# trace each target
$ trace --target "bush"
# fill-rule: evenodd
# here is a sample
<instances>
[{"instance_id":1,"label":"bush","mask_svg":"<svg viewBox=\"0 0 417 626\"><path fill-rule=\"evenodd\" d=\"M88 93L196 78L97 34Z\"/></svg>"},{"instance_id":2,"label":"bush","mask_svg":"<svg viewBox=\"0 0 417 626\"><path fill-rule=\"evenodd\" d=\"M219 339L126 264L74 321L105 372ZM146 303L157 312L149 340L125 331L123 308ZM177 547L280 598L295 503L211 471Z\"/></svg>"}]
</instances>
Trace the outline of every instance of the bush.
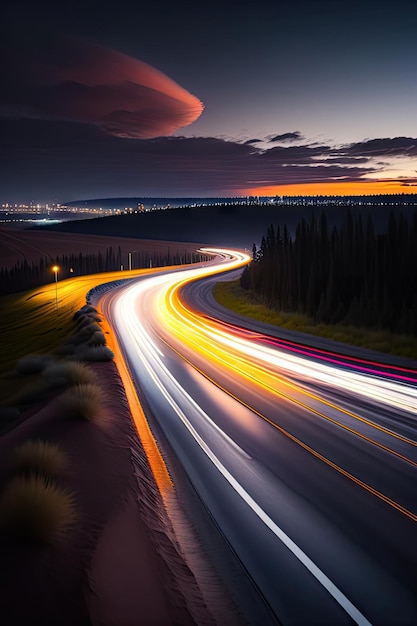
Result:
<instances>
[{"instance_id":1,"label":"bush","mask_svg":"<svg viewBox=\"0 0 417 626\"><path fill-rule=\"evenodd\" d=\"M101 330L101 328L97 323L97 322L93 320L89 317L85 316L77 325L77 332L81 332L81 331L93 333L93 332Z\"/></svg>"},{"instance_id":2,"label":"bush","mask_svg":"<svg viewBox=\"0 0 417 626\"><path fill-rule=\"evenodd\" d=\"M51 362L52 358L48 355L42 355L30 354L26 355L17 361L15 368L16 373L22 375L29 375L39 373Z\"/></svg>"},{"instance_id":3,"label":"bush","mask_svg":"<svg viewBox=\"0 0 417 626\"><path fill-rule=\"evenodd\" d=\"M98 313L97 308L91 305L85 304L81 309L82 312L86 314L96 314Z\"/></svg>"},{"instance_id":4,"label":"bush","mask_svg":"<svg viewBox=\"0 0 417 626\"><path fill-rule=\"evenodd\" d=\"M106 339L104 333L100 331L95 331L88 340L87 343L88 346L92 346L94 347L101 346L106 344Z\"/></svg>"},{"instance_id":5,"label":"bush","mask_svg":"<svg viewBox=\"0 0 417 626\"><path fill-rule=\"evenodd\" d=\"M91 321L89 317L83 313L82 313L75 319L76 325L77 327L81 327L84 324Z\"/></svg>"},{"instance_id":6,"label":"bush","mask_svg":"<svg viewBox=\"0 0 417 626\"><path fill-rule=\"evenodd\" d=\"M57 354L58 354L65 357L68 356L73 355L75 351L75 346L71 343L67 341L57 349Z\"/></svg>"},{"instance_id":7,"label":"bush","mask_svg":"<svg viewBox=\"0 0 417 626\"><path fill-rule=\"evenodd\" d=\"M73 320L75 321L79 320L82 316L93 315L91 316L98 315L98 312L96 308L90 305L85 305L79 309L73 316Z\"/></svg>"},{"instance_id":8,"label":"bush","mask_svg":"<svg viewBox=\"0 0 417 626\"><path fill-rule=\"evenodd\" d=\"M21 540L26 540L43 543L52 543L66 534L77 518L73 496L67 491L59 487L53 481L47 481L39 476L32 475L28 477L19 476L10 481L3 492L0 501L0 523L12 535Z\"/></svg>"},{"instance_id":9,"label":"bush","mask_svg":"<svg viewBox=\"0 0 417 626\"><path fill-rule=\"evenodd\" d=\"M52 478L58 475L69 467L68 457L61 448L56 444L51 443L39 440L29 440L17 447L14 451L15 468L18 472L42 474L46 478Z\"/></svg>"},{"instance_id":10,"label":"bush","mask_svg":"<svg viewBox=\"0 0 417 626\"><path fill-rule=\"evenodd\" d=\"M86 343L93 333L99 331L89 331L88 328L86 330L82 329L79 331L74 335L68 338L65 342L64 346L75 346L80 345Z\"/></svg>"},{"instance_id":11,"label":"bush","mask_svg":"<svg viewBox=\"0 0 417 626\"><path fill-rule=\"evenodd\" d=\"M109 361L114 359L114 354L111 349L107 346L102 346L81 348L77 353L77 358L82 361L89 361L93 362L104 361Z\"/></svg>"},{"instance_id":12,"label":"bush","mask_svg":"<svg viewBox=\"0 0 417 626\"><path fill-rule=\"evenodd\" d=\"M91 384L85 384L72 387L62 394L58 400L58 408L63 416L70 419L82 419L90 421L94 421L98 418L103 402L103 392L98 386Z\"/></svg>"},{"instance_id":13,"label":"bush","mask_svg":"<svg viewBox=\"0 0 417 626\"><path fill-rule=\"evenodd\" d=\"M83 324L79 326L79 331L78 329L77 334L81 334L85 335L89 337L90 336L95 332L101 332L101 328L97 323L90 320L88 320L88 322Z\"/></svg>"},{"instance_id":14,"label":"bush","mask_svg":"<svg viewBox=\"0 0 417 626\"><path fill-rule=\"evenodd\" d=\"M78 384L94 384L96 381L96 376L89 368L80 363L68 361L64 362L56 363L45 369L43 373L43 376L51 386L55 387L64 386L70 386Z\"/></svg>"}]
</instances>

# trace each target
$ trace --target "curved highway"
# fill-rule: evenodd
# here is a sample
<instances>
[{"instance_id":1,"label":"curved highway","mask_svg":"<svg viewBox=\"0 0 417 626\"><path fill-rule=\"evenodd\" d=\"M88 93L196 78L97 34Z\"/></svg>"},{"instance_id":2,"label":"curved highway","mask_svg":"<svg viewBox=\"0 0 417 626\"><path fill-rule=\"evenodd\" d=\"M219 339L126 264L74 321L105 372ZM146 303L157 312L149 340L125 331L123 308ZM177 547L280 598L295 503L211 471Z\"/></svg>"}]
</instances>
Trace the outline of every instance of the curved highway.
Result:
<instances>
[{"instance_id":1,"label":"curved highway","mask_svg":"<svg viewBox=\"0 0 417 626\"><path fill-rule=\"evenodd\" d=\"M239 326L233 316L222 322L210 296L213 274L235 270L249 261L247 255L231 251L217 251L216 261L200 267L159 274L132 283L107 295L103 306L116 331L130 369L144 393L153 415L201 498L259 590L270 611L270 624L417 624L417 495L417 372L406 365L388 365L355 355L351 358L262 333L258 324Z\"/></svg>"}]
</instances>

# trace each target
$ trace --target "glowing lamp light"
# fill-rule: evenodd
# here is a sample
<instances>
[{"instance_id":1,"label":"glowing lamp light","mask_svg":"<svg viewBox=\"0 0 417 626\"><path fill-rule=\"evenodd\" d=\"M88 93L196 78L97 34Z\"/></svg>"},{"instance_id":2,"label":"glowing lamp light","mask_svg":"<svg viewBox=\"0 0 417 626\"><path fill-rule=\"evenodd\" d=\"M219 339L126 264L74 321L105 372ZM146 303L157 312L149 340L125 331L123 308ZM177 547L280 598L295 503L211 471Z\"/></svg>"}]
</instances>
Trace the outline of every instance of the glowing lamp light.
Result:
<instances>
[{"instance_id":1,"label":"glowing lamp light","mask_svg":"<svg viewBox=\"0 0 417 626\"><path fill-rule=\"evenodd\" d=\"M56 309L58 312L58 287L57 283L58 279L58 275L59 267L56 265L55 264L52 268L53 273L54 271L55 283L55 299Z\"/></svg>"}]
</instances>

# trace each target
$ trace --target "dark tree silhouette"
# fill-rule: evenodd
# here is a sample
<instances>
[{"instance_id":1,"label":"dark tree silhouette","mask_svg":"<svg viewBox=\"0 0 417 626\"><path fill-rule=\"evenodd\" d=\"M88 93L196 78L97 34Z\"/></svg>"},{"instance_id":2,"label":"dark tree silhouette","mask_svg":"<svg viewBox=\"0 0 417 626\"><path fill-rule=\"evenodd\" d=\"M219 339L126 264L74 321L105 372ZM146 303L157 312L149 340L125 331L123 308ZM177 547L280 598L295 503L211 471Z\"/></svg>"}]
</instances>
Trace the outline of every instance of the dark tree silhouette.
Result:
<instances>
[{"instance_id":1,"label":"dark tree silhouette","mask_svg":"<svg viewBox=\"0 0 417 626\"><path fill-rule=\"evenodd\" d=\"M309 222L303 218L296 228L294 237L290 236L285 224L282 230L271 225L262 240L260 249L253 248L253 261L244 269L240 281L242 288L249 290L264 304L277 310L305 313L318 322L333 323L345 323L375 327L408 334L417 335L417 212L409 222L402 212L397 216L391 213L385 233L376 235L371 215L367 217L365 224L360 214L355 217L348 211L342 225L329 232L325 212L318 219L313 216Z\"/></svg>"},{"instance_id":2,"label":"dark tree silhouette","mask_svg":"<svg viewBox=\"0 0 417 626\"><path fill-rule=\"evenodd\" d=\"M17 263L12 268L0 268L0 296L29 289L53 281L53 275L52 266L56 264L59 268L59 280L77 276L108 271L118 271L123 263L120 245L116 254L111 246L104 255L100 252L93 254L74 253L69 255L65 254L58 256L54 259L40 258L38 262L29 264L26 259ZM150 253L142 254L135 261L135 268L163 267L169 265L177 265L203 262L210 259L207 255L185 251L181 253L177 250L174 255L167 247L167 254L162 254L157 249ZM123 268L127 269L128 265L126 263Z\"/></svg>"}]
</instances>

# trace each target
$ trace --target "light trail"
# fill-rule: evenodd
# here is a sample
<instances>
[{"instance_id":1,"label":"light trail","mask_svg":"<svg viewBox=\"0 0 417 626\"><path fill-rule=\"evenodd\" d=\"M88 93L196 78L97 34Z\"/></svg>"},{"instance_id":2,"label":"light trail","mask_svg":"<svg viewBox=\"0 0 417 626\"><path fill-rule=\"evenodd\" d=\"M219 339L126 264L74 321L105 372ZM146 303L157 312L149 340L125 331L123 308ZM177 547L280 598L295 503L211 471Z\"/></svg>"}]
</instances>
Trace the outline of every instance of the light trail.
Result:
<instances>
[{"instance_id":1,"label":"light trail","mask_svg":"<svg viewBox=\"0 0 417 626\"><path fill-rule=\"evenodd\" d=\"M317 359L342 367L386 378L391 378L398 382L407 382L417 384L417 368L404 367L388 363L382 363L375 360L366 359L322 349L312 346L303 345L298 342L266 335L217 319L205 314L199 314L202 320L208 320L218 328L222 328L231 334L247 338L256 342L261 342L303 356Z\"/></svg>"},{"instance_id":2,"label":"light trail","mask_svg":"<svg viewBox=\"0 0 417 626\"><path fill-rule=\"evenodd\" d=\"M405 446L415 449L416 441L334 403L294 381L299 379L330 388L378 401L378 407L398 408L414 417L417 412L417 391L406 368L400 374L401 378L385 377L381 371L376 378L370 371L336 369L333 355L320 360L312 360L312 353L304 354L298 348L290 354L259 334L223 324L195 310L181 299L181 289L192 281L238 268L248 262L248 255L225 250L206 249L205 251L222 257L222 263L153 276L131 286L118 297L115 308L115 319L118 327L123 328L124 348L130 363L134 363L139 376L145 376L204 455L257 518L281 541L354 621L361 624L370 623L361 611L308 555L289 536L270 514L250 482L252 457L222 427L221 423L211 417L181 384L168 367L174 353L232 398L304 451L341 476L387 505L412 522L417 522L416 514L357 475L310 445L234 393L217 379L217 373L223 373L223 380L241 380L246 388L258 389L259 396L268 394L275 399L292 403L302 411L306 411L389 454L400 462L404 461L414 469L417 465L413 459L328 414L326 410L333 411ZM235 471L240 462L250 469L243 480ZM164 430L164 420L172 420L163 413L157 419ZM138 309L152 312L139 319ZM203 366L211 363L211 375ZM320 410L313 405L317 402L326 408ZM365 364L363 370L371 369Z\"/></svg>"},{"instance_id":3,"label":"light trail","mask_svg":"<svg viewBox=\"0 0 417 626\"><path fill-rule=\"evenodd\" d=\"M227 333L219 322L207 322L207 318L189 309L180 298L180 289L189 282L189 278L184 278L166 286L160 292L157 310L160 317L162 326L169 329L169 335L175 335L180 341L218 365L221 365L238 377L245 377L263 390L290 401L312 412L322 418L417 467L417 463L412 459L364 434L281 390L283 386L376 430L413 447L417 447L417 442L318 396L293 383L282 375L282 371L296 373L308 380L316 379L344 390L348 389L367 397L382 399L389 405L417 412L417 389L411 386L375 378L351 372L337 371L327 365L306 362L300 357L289 357L284 353L277 356L276 352L268 348L260 347L251 339L246 339L244 332Z\"/></svg>"},{"instance_id":4,"label":"light trail","mask_svg":"<svg viewBox=\"0 0 417 626\"><path fill-rule=\"evenodd\" d=\"M229 356L229 352L219 350L215 341L220 338L220 342L224 343L224 332L219 329L216 335L211 328L207 332L203 323L200 327L197 322L192 322L196 330L195 339L191 338L189 330L184 332L184 328L188 328L187 317L179 312L174 303L171 313L167 307L162 309L164 320L175 320L170 327L171 332L175 329L182 342L187 344L197 352L203 354L214 362L220 362L236 374L240 376L245 376L262 388L307 408L321 417L335 421L324 414L277 389L279 385L287 387L314 400L323 404L388 435L413 446L417 447L417 442L396 433L335 404L319 396L304 389L277 373L281 370L275 371L261 366L262 357L256 358L256 351L251 353L252 349L245 341L241 342L242 347L233 352L233 360ZM362 436L358 432L348 428L344 424L336 422L341 428L346 428L357 435ZM181 326L176 323L181 315L183 322ZM248 365L248 356L251 356L252 369ZM234 347L233 343L226 340L230 347ZM411 463L415 464L413 460L403 458ZM268 376L272 382L267 383ZM183 308L183 303L179 306ZM373 443L378 444L369 439Z\"/></svg>"},{"instance_id":5,"label":"light trail","mask_svg":"<svg viewBox=\"0 0 417 626\"><path fill-rule=\"evenodd\" d=\"M417 468L417 462L369 437L299 400L295 397L277 389L278 384L283 385L323 404L398 440L417 448L417 442L405 437L338 406L294 384L280 376L272 376L270 371L258 367L249 369L247 361L243 358L235 355L232 362L213 350L205 345L203 339L196 341L187 337L186 341L188 345L213 361L226 367L237 376L245 378L271 394L289 401L305 409L345 430L394 455ZM187 358L165 339L161 337L164 342L181 357L217 386L227 393L229 392L194 363ZM267 382L268 375L271 382Z\"/></svg>"},{"instance_id":6,"label":"light trail","mask_svg":"<svg viewBox=\"0 0 417 626\"><path fill-rule=\"evenodd\" d=\"M282 434L318 459L373 495L391 506L398 511L410 518L412 521L417 522L417 515L413 513L401 505L345 470L303 442L288 431L277 424L264 415L255 408L239 398L206 374L205 372L193 364L171 346L168 346L173 350L182 358L185 360L201 374L225 393L244 406ZM344 428L347 430L369 442L392 454L416 467L417 463L367 437L364 436L350 428ZM339 426L342 426L334 420L298 402L298 404L312 411L321 417L328 419ZM235 373L239 373L238 368Z\"/></svg>"},{"instance_id":7,"label":"light trail","mask_svg":"<svg viewBox=\"0 0 417 626\"><path fill-rule=\"evenodd\" d=\"M245 362L250 357L254 363L261 363L272 366L276 372L284 372L297 375L309 380L327 384L332 387L336 387L344 391L348 390L363 397L376 399L388 405L396 408L400 407L417 415L417 390L415 386L349 371L340 370L321 363L308 361L304 358L290 355L267 347L257 345L252 339L243 337L241 332L238 337L227 332L217 323L209 323L206 318L191 310L181 301L179 292L191 280L186 278L175 284L167 285L160 295L159 306L163 312L165 323L169 326L170 332L174 332L183 341L187 341L193 331L199 341L204 337L217 346L221 344L234 354L243 355Z\"/></svg>"},{"instance_id":8,"label":"light trail","mask_svg":"<svg viewBox=\"0 0 417 626\"><path fill-rule=\"evenodd\" d=\"M194 401L191 397L177 382L163 362L163 356L140 323L135 315L129 315L130 335L139 353L147 357L142 359L142 364L157 387L203 452L236 492L246 503L254 513L309 571L352 619L361 626L371 626L370 622L345 595L326 575L271 518L225 466L192 424L180 406L185 402L192 405L194 410L212 427L235 448L238 453L247 457L249 456L228 437ZM143 284L133 288L118 302L117 311L119 316L126 317L126 312L134 310L134 302L140 291L145 291L149 288L148 284ZM165 277L159 277L151 281L162 284L167 281ZM174 399L175 394L181 398L181 403Z\"/></svg>"}]
</instances>

